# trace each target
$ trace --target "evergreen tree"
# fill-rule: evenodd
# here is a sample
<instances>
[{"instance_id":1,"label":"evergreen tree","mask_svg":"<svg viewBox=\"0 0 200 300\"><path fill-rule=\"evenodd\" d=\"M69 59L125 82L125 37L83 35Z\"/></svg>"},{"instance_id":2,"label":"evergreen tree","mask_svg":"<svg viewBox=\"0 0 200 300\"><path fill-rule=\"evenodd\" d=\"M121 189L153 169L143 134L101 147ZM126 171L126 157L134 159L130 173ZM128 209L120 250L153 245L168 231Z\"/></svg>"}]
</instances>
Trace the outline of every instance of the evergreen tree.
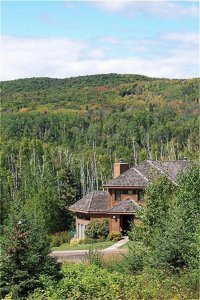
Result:
<instances>
[{"instance_id":1,"label":"evergreen tree","mask_svg":"<svg viewBox=\"0 0 200 300\"><path fill-rule=\"evenodd\" d=\"M57 280L60 276L60 265L55 260L55 259L49 256L50 252L50 246L46 231L43 226L37 218L32 220L28 218L22 202L17 198L13 205L4 229L4 241L2 245L2 250L1 265L0 269L1 277L0 291L1 293L1 298L10 293L16 299L25 299L28 294L38 287L42 287L43 285L41 279L40 281L42 275L50 276L51 278Z\"/></svg>"}]
</instances>

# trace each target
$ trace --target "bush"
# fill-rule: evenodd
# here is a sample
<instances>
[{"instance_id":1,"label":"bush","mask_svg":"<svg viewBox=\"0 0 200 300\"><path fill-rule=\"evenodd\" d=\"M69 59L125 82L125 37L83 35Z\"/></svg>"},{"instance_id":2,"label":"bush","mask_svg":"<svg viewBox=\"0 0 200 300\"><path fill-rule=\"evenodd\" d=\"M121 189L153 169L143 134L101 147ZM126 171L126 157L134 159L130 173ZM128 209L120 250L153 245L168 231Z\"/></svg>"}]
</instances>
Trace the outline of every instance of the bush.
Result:
<instances>
[{"instance_id":1,"label":"bush","mask_svg":"<svg viewBox=\"0 0 200 300\"><path fill-rule=\"evenodd\" d=\"M123 235L119 232L110 232L107 238L108 241L117 241L121 240L122 236Z\"/></svg>"},{"instance_id":2,"label":"bush","mask_svg":"<svg viewBox=\"0 0 200 300\"><path fill-rule=\"evenodd\" d=\"M96 243L100 240L89 238L85 238L84 240L84 244L91 244Z\"/></svg>"},{"instance_id":3,"label":"bush","mask_svg":"<svg viewBox=\"0 0 200 300\"><path fill-rule=\"evenodd\" d=\"M70 239L70 233L67 231L61 231L63 232L58 232L51 235L50 234L50 239L51 247L57 247L64 243L69 243Z\"/></svg>"},{"instance_id":4,"label":"bush","mask_svg":"<svg viewBox=\"0 0 200 300\"><path fill-rule=\"evenodd\" d=\"M70 246L76 246L81 243L81 240L77 239L71 239L70 242Z\"/></svg>"},{"instance_id":5,"label":"bush","mask_svg":"<svg viewBox=\"0 0 200 300\"><path fill-rule=\"evenodd\" d=\"M52 236L51 239L51 246L54 247L58 247L62 244L60 238L61 237L56 236Z\"/></svg>"},{"instance_id":6,"label":"bush","mask_svg":"<svg viewBox=\"0 0 200 300\"><path fill-rule=\"evenodd\" d=\"M90 222L86 229L85 233L87 238L96 239L103 239L107 238L109 231L109 224L108 220L105 220L101 221L94 221Z\"/></svg>"},{"instance_id":7,"label":"bush","mask_svg":"<svg viewBox=\"0 0 200 300\"><path fill-rule=\"evenodd\" d=\"M138 244L137 242L130 246L129 247L129 252L124 257L124 259L119 262L118 265L119 270L120 270L125 273L129 273L134 274L142 271L144 268L147 257L147 251L145 247L139 243Z\"/></svg>"},{"instance_id":8,"label":"bush","mask_svg":"<svg viewBox=\"0 0 200 300\"><path fill-rule=\"evenodd\" d=\"M63 278L58 283L54 281L50 280L46 276L45 287L41 289L35 290L34 294L29 296L27 300L42 300L46 299L53 300L64 300L68 299L72 300L83 299L94 300L105 299L114 300L119 299L128 300L145 299L143 300L158 299L172 299L177 300L198 299L198 277L194 275L192 278L186 274L180 277L175 275L157 270L148 270L138 275L134 275L122 274L118 272L110 272L107 270L94 264L90 265L86 265L82 263L64 263L62 269L62 274Z\"/></svg>"},{"instance_id":9,"label":"bush","mask_svg":"<svg viewBox=\"0 0 200 300\"><path fill-rule=\"evenodd\" d=\"M129 240L133 241L142 242L144 239L144 229L142 225L138 226L134 226L128 233Z\"/></svg>"},{"instance_id":10,"label":"bush","mask_svg":"<svg viewBox=\"0 0 200 300\"><path fill-rule=\"evenodd\" d=\"M93 249L89 249L88 253L86 253L85 261L90 264L97 265L95 266L102 267L103 265L103 257L100 251Z\"/></svg>"}]
</instances>

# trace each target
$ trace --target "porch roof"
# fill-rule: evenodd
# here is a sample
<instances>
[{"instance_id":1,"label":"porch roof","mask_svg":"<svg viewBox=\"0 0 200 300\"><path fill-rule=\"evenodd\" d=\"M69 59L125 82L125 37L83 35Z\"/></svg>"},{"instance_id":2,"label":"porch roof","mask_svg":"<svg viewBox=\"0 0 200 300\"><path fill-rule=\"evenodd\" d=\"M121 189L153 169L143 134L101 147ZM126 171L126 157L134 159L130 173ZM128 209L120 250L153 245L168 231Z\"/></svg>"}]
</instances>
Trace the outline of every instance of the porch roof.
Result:
<instances>
[{"instance_id":1,"label":"porch roof","mask_svg":"<svg viewBox=\"0 0 200 300\"><path fill-rule=\"evenodd\" d=\"M120 202L120 203L111 208L107 211L108 215L110 212L110 214L115 213L134 213L139 211L143 208L133 200L129 198L125 200Z\"/></svg>"}]
</instances>

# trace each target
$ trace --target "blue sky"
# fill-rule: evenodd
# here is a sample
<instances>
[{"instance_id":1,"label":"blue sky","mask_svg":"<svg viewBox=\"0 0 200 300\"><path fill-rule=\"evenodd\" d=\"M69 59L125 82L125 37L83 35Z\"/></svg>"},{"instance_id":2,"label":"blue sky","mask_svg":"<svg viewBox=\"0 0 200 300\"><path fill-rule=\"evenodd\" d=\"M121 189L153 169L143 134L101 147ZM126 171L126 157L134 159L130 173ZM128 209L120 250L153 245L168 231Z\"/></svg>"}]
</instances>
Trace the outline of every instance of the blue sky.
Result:
<instances>
[{"instance_id":1,"label":"blue sky","mask_svg":"<svg viewBox=\"0 0 200 300\"><path fill-rule=\"evenodd\" d=\"M30 77L44 76L62 78L81 75L103 73L136 73L158 77L181 78L198 77L198 2L192 1L119 1L2 1L2 53L3 61L2 80Z\"/></svg>"}]
</instances>

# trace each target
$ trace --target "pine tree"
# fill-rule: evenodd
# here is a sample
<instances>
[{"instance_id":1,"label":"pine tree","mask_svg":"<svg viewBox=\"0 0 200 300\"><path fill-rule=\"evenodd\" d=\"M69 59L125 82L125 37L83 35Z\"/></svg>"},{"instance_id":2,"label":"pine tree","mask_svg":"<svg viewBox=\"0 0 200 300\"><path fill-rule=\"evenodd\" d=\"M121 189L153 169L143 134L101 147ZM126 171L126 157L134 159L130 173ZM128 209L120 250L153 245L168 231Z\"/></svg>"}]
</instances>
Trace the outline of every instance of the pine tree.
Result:
<instances>
[{"instance_id":1,"label":"pine tree","mask_svg":"<svg viewBox=\"0 0 200 300\"><path fill-rule=\"evenodd\" d=\"M50 250L49 241L46 232L38 219L32 220L28 218L26 213L20 200L16 199L15 203L13 203L11 211L4 230L5 240L2 245L2 250L3 254L1 258L1 267L0 265L1 281L0 286L1 298L10 293L11 293L15 300L18 298L23 299L37 287L42 287L41 275L49 276L53 279L58 279L60 276L60 265L55 260L55 259L49 256Z\"/></svg>"}]
</instances>

